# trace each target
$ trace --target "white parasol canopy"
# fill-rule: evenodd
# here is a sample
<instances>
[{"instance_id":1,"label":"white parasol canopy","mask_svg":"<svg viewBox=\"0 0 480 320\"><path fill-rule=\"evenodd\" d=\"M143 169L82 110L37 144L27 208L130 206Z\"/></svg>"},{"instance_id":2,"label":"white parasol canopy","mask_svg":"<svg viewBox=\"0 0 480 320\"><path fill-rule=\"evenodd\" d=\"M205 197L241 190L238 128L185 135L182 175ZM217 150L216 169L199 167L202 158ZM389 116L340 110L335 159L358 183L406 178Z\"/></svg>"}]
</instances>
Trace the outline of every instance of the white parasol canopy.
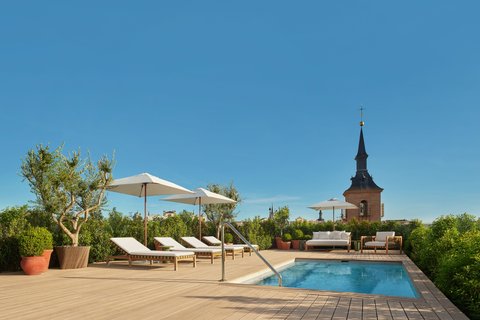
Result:
<instances>
[{"instance_id":1,"label":"white parasol canopy","mask_svg":"<svg viewBox=\"0 0 480 320\"><path fill-rule=\"evenodd\" d=\"M217 204L236 203L236 201L224 196L210 191L203 188L196 188L193 194L182 194L169 196L161 200L163 200L194 205L199 204L199 240L202 237L201 232L201 205L212 204Z\"/></svg>"},{"instance_id":2,"label":"white parasol canopy","mask_svg":"<svg viewBox=\"0 0 480 320\"><path fill-rule=\"evenodd\" d=\"M335 214L335 209L355 209L358 207L357 206L348 202L342 201L335 198L331 198L331 199L314 204L308 207L315 210L333 210L333 223L335 223Z\"/></svg>"}]
</instances>

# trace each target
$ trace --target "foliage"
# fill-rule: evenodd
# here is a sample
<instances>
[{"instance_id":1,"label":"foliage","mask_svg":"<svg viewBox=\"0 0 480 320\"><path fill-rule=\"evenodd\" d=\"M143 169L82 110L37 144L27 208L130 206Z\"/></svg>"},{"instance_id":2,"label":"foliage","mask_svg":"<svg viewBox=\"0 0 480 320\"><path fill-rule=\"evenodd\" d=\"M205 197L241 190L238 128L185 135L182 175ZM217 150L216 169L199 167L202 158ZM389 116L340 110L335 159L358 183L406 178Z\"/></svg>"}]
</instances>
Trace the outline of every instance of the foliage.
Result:
<instances>
[{"instance_id":1,"label":"foliage","mask_svg":"<svg viewBox=\"0 0 480 320\"><path fill-rule=\"evenodd\" d=\"M36 196L37 208L49 214L71 241L74 246L78 245L80 231L84 223L88 221L91 215L100 209L105 204L104 195L106 188L111 181L112 163L107 157L102 157L95 166L89 158L82 160L79 152L74 152L68 156L62 155L62 146L52 151L48 146L38 145L35 150L30 150L22 163L21 169L22 175L28 182L32 191Z\"/></svg>"},{"instance_id":2,"label":"foliage","mask_svg":"<svg viewBox=\"0 0 480 320\"><path fill-rule=\"evenodd\" d=\"M180 216L173 216L157 221L159 228L158 234L154 236L171 237L179 241L182 236L187 236L187 227L185 223Z\"/></svg>"},{"instance_id":3,"label":"foliage","mask_svg":"<svg viewBox=\"0 0 480 320\"><path fill-rule=\"evenodd\" d=\"M23 231L18 238L18 244L19 252L21 256L42 256L44 249L53 249L53 239L52 235L46 228L40 227L32 227Z\"/></svg>"},{"instance_id":4,"label":"foliage","mask_svg":"<svg viewBox=\"0 0 480 320\"><path fill-rule=\"evenodd\" d=\"M90 246L89 263L97 261L105 261L107 257L113 255L114 251L110 239L112 237L111 228L108 223L108 221L102 218L98 218L96 219L92 219L86 222L80 235L80 242L86 246Z\"/></svg>"},{"instance_id":5,"label":"foliage","mask_svg":"<svg viewBox=\"0 0 480 320\"><path fill-rule=\"evenodd\" d=\"M290 233L285 233L284 235L283 233L282 239L284 242L288 242L292 240L292 237Z\"/></svg>"},{"instance_id":6,"label":"foliage","mask_svg":"<svg viewBox=\"0 0 480 320\"><path fill-rule=\"evenodd\" d=\"M275 235L283 235L284 230L288 224L289 223L289 219L290 213L288 206L284 206L275 211L273 216L273 220L275 224Z\"/></svg>"},{"instance_id":7,"label":"foliage","mask_svg":"<svg viewBox=\"0 0 480 320\"><path fill-rule=\"evenodd\" d=\"M256 218L250 219L244 221L242 226L239 226L237 229L244 235L245 235L248 241L253 244L257 244L261 250L269 249L272 245L273 238L272 234L268 232L271 226L268 222L268 220L263 221L257 216Z\"/></svg>"},{"instance_id":8,"label":"foliage","mask_svg":"<svg viewBox=\"0 0 480 320\"><path fill-rule=\"evenodd\" d=\"M234 239L233 235L230 233L225 233L224 235L224 239L225 243L233 243Z\"/></svg>"},{"instance_id":9,"label":"foliage","mask_svg":"<svg viewBox=\"0 0 480 320\"><path fill-rule=\"evenodd\" d=\"M302 230L300 229L295 229L292 234L292 240L302 240L304 236L304 234Z\"/></svg>"},{"instance_id":10,"label":"foliage","mask_svg":"<svg viewBox=\"0 0 480 320\"><path fill-rule=\"evenodd\" d=\"M449 215L440 217L433 222L430 228L422 226L418 227L411 232L409 239L411 250L409 254L411 258L449 298L472 319L480 319L480 238L479 221L475 217L467 214L457 216Z\"/></svg>"},{"instance_id":11,"label":"foliage","mask_svg":"<svg viewBox=\"0 0 480 320\"><path fill-rule=\"evenodd\" d=\"M30 224L27 219L28 211L28 206L22 206L20 207L8 207L0 212L0 239L15 236L19 234L30 226Z\"/></svg>"},{"instance_id":12,"label":"foliage","mask_svg":"<svg viewBox=\"0 0 480 320\"><path fill-rule=\"evenodd\" d=\"M232 183L228 186L224 186L217 184L211 184L207 186L207 189L212 192L226 196L226 197L236 201L236 203L224 204L213 204L203 205L202 208L206 215L208 220L214 224L216 231L216 235L219 239L220 231L220 227L223 221L231 222L235 218L236 214L234 211L236 207L241 200L240 196L238 191Z\"/></svg>"},{"instance_id":13,"label":"foliage","mask_svg":"<svg viewBox=\"0 0 480 320\"><path fill-rule=\"evenodd\" d=\"M189 235L194 235L198 234L198 218L199 217L195 216L194 212L183 210L183 211L178 214L178 215L185 225L186 227L186 234ZM203 223L202 225L202 230L205 230Z\"/></svg>"}]
</instances>

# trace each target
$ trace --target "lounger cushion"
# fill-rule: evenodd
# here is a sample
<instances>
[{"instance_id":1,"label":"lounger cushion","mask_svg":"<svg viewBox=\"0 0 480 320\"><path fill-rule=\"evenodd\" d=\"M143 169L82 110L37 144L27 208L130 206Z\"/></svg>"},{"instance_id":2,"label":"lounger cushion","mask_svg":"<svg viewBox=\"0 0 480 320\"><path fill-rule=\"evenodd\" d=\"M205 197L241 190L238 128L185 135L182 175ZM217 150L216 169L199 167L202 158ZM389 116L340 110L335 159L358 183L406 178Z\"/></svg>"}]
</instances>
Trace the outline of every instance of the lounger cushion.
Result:
<instances>
[{"instance_id":1,"label":"lounger cushion","mask_svg":"<svg viewBox=\"0 0 480 320\"><path fill-rule=\"evenodd\" d=\"M133 256L137 255L142 256L153 256L164 257L162 256L169 257L175 257L189 255L194 255L194 252L190 251L185 251L181 252L177 251L155 251L152 250L148 251L138 251L130 252L129 254Z\"/></svg>"},{"instance_id":2,"label":"lounger cushion","mask_svg":"<svg viewBox=\"0 0 480 320\"><path fill-rule=\"evenodd\" d=\"M195 252L200 253L198 252L209 253L221 253L221 249L205 248L186 248L182 245L172 238L168 237L154 237L154 240L158 242L162 245L164 246L168 246L172 247L171 250L176 251L186 251Z\"/></svg>"}]
</instances>

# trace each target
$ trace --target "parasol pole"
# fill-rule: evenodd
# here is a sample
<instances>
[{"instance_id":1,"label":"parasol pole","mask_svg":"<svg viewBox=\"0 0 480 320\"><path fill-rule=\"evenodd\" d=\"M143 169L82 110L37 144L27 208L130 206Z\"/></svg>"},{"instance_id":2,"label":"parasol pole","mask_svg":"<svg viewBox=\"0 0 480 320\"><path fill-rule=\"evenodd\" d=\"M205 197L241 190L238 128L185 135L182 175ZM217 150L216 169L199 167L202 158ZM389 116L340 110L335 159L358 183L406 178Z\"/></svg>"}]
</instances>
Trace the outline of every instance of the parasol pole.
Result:
<instances>
[{"instance_id":1,"label":"parasol pole","mask_svg":"<svg viewBox=\"0 0 480 320\"><path fill-rule=\"evenodd\" d=\"M147 229L148 225L147 220L147 185L145 182L144 187L144 225L144 245L147 246Z\"/></svg>"}]
</instances>

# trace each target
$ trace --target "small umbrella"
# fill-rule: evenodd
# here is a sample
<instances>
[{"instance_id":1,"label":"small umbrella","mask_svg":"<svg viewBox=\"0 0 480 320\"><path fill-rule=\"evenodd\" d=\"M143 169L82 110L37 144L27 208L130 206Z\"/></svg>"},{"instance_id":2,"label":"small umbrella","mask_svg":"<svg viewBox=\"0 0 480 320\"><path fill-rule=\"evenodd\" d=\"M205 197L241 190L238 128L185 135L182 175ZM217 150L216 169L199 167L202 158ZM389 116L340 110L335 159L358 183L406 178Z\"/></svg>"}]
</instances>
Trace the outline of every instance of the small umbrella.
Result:
<instances>
[{"instance_id":1,"label":"small umbrella","mask_svg":"<svg viewBox=\"0 0 480 320\"><path fill-rule=\"evenodd\" d=\"M161 200L163 200L182 203L195 205L198 204L199 208L199 239L201 239L201 205L211 204L215 204L236 203L236 201L224 196L210 191L202 188L195 189L193 194L182 194L169 196Z\"/></svg>"},{"instance_id":2,"label":"small umbrella","mask_svg":"<svg viewBox=\"0 0 480 320\"><path fill-rule=\"evenodd\" d=\"M355 209L358 207L353 204L333 198L328 200L317 203L310 206L309 207L309 208L317 210L327 210L332 209L333 211L333 224L334 222L333 228L335 228L335 209Z\"/></svg>"},{"instance_id":3,"label":"small umbrella","mask_svg":"<svg viewBox=\"0 0 480 320\"><path fill-rule=\"evenodd\" d=\"M109 191L127 194L139 197L144 197L144 244L147 245L147 196L151 196L171 194L190 194L194 192L171 182L143 172L142 174L113 180L111 184L106 188Z\"/></svg>"}]
</instances>

